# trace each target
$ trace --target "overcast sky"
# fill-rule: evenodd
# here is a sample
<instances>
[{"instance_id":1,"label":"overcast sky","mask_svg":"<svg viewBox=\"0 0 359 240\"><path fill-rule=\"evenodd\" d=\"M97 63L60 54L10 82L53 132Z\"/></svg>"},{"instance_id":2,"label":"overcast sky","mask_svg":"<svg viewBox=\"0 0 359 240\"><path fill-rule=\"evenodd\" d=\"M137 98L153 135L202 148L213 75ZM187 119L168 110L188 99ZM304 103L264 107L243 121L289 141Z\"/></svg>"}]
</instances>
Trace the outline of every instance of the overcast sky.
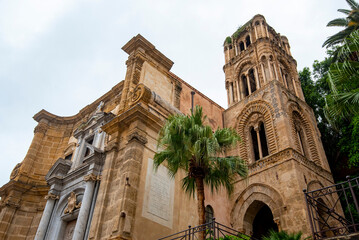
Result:
<instances>
[{"instance_id":1,"label":"overcast sky","mask_svg":"<svg viewBox=\"0 0 359 240\"><path fill-rule=\"evenodd\" d=\"M322 60L325 56L325 50L321 46L325 39L339 30L338 28L327 28L326 24L332 19L343 16L336 9L348 7L344 0L260 0L253 1L173 0L152 1L138 0L127 1L70 0L0 0L0 127L0 149L1 153L0 186L6 183L14 166L24 158L33 137L33 129L37 123L31 118L34 114L43 109L60 116L68 116L76 114L79 110L105 93L125 77L125 62L128 56L120 48L134 36L140 33L170 59L174 61L173 72L222 106L227 108L223 69L224 59L222 45L226 36L231 35L240 26L257 14L264 15L268 23L279 33L288 37L292 54L298 63L298 71L306 66L310 67L315 59Z\"/></svg>"}]
</instances>

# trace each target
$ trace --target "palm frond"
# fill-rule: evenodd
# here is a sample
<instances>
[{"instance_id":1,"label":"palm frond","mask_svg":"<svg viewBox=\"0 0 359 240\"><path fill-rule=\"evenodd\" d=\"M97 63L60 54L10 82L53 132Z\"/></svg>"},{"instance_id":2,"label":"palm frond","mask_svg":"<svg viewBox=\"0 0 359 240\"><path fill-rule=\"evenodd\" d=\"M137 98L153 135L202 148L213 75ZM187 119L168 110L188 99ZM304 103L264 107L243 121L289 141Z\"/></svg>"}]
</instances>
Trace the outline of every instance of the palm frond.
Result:
<instances>
[{"instance_id":1,"label":"palm frond","mask_svg":"<svg viewBox=\"0 0 359 240\"><path fill-rule=\"evenodd\" d=\"M354 10L355 10L359 8L359 5L356 1L352 0L346 0L346 1L353 11Z\"/></svg>"},{"instance_id":2,"label":"palm frond","mask_svg":"<svg viewBox=\"0 0 359 240\"><path fill-rule=\"evenodd\" d=\"M339 19L335 19L331 21L326 25L328 26L333 26L346 27L348 23L348 20L345 18L337 18Z\"/></svg>"}]
</instances>

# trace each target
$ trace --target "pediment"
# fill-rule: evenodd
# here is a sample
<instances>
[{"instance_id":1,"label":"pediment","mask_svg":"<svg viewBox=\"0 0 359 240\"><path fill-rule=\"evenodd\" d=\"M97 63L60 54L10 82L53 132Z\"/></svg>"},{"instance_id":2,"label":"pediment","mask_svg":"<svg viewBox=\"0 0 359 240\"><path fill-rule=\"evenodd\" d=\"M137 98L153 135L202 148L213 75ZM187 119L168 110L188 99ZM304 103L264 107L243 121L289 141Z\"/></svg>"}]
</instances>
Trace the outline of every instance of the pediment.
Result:
<instances>
[{"instance_id":1,"label":"pediment","mask_svg":"<svg viewBox=\"0 0 359 240\"><path fill-rule=\"evenodd\" d=\"M64 178L70 170L72 163L70 160L66 160L61 158L59 158L51 168L45 177L45 180L48 181L50 179L54 177L59 178Z\"/></svg>"}]
</instances>

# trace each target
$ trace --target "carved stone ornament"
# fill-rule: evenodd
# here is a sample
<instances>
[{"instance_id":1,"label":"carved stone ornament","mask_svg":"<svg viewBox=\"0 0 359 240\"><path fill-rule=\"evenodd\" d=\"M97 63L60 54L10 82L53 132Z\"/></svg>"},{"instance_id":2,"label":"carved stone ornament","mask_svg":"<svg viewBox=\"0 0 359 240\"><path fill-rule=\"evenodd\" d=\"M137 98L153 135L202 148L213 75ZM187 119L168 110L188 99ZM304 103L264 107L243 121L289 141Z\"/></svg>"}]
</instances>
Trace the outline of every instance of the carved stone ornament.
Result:
<instances>
[{"instance_id":1,"label":"carved stone ornament","mask_svg":"<svg viewBox=\"0 0 359 240\"><path fill-rule=\"evenodd\" d=\"M100 181L101 179L101 175L96 175L92 173L91 174L84 176L84 181Z\"/></svg>"},{"instance_id":2,"label":"carved stone ornament","mask_svg":"<svg viewBox=\"0 0 359 240\"><path fill-rule=\"evenodd\" d=\"M15 179L19 172L20 168L22 164L23 163L18 163L15 167L11 173L10 177L10 181L11 180Z\"/></svg>"},{"instance_id":3,"label":"carved stone ornament","mask_svg":"<svg viewBox=\"0 0 359 240\"><path fill-rule=\"evenodd\" d=\"M76 196L75 192L71 192L69 197L68 198L68 203L67 207L64 211L64 214L70 213L71 215L72 213L75 209L77 209L81 207L81 202L77 204L76 197Z\"/></svg>"},{"instance_id":4,"label":"carved stone ornament","mask_svg":"<svg viewBox=\"0 0 359 240\"><path fill-rule=\"evenodd\" d=\"M137 140L143 144L146 144L148 142L147 138L145 134L139 131L134 131L127 136L127 141L129 142L135 139L136 140Z\"/></svg>"},{"instance_id":5,"label":"carved stone ornament","mask_svg":"<svg viewBox=\"0 0 359 240\"><path fill-rule=\"evenodd\" d=\"M41 122L35 127L34 131L35 135L37 133L41 133L45 134L48 128L48 125L42 122Z\"/></svg>"},{"instance_id":6,"label":"carved stone ornament","mask_svg":"<svg viewBox=\"0 0 359 240\"><path fill-rule=\"evenodd\" d=\"M134 90L130 92L129 97L129 106L131 106L135 104L141 100L146 101L144 102L149 102L151 98L152 94L150 90L142 84L138 84L134 89Z\"/></svg>"},{"instance_id":7,"label":"carved stone ornament","mask_svg":"<svg viewBox=\"0 0 359 240\"><path fill-rule=\"evenodd\" d=\"M50 193L43 198L47 200L49 199L54 200L56 200L60 198L58 197L60 196Z\"/></svg>"}]
</instances>

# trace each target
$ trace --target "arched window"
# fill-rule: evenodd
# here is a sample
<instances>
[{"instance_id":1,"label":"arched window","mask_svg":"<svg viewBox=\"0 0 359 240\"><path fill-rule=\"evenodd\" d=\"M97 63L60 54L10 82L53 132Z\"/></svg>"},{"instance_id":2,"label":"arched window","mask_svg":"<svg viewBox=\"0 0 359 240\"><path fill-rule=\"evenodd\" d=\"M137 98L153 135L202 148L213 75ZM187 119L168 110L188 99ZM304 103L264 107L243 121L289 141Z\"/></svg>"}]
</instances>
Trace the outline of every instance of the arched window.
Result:
<instances>
[{"instance_id":1,"label":"arched window","mask_svg":"<svg viewBox=\"0 0 359 240\"><path fill-rule=\"evenodd\" d=\"M308 149L307 145L306 138L303 125L301 119L301 118L298 112L294 111L293 114L293 122L295 130L295 132L297 140L297 147L298 149L304 156L309 157Z\"/></svg>"},{"instance_id":2,"label":"arched window","mask_svg":"<svg viewBox=\"0 0 359 240\"><path fill-rule=\"evenodd\" d=\"M240 51L244 51L245 49L244 43L242 41L239 43Z\"/></svg>"},{"instance_id":3,"label":"arched window","mask_svg":"<svg viewBox=\"0 0 359 240\"><path fill-rule=\"evenodd\" d=\"M229 49L232 49L232 45L229 45Z\"/></svg>"},{"instance_id":4,"label":"arched window","mask_svg":"<svg viewBox=\"0 0 359 240\"><path fill-rule=\"evenodd\" d=\"M254 71L255 70L251 69L249 71L249 76L250 84L251 92L257 91L256 90L256 82L255 78Z\"/></svg>"},{"instance_id":5,"label":"arched window","mask_svg":"<svg viewBox=\"0 0 359 240\"><path fill-rule=\"evenodd\" d=\"M250 135L252 143L253 149L252 147L253 152L253 156L255 161L267 156L269 153L266 136L265 130L264 123L260 121L256 126L250 128Z\"/></svg>"},{"instance_id":6,"label":"arched window","mask_svg":"<svg viewBox=\"0 0 359 240\"><path fill-rule=\"evenodd\" d=\"M247 80L246 76L242 75L242 80L241 78L242 84L242 88L243 86L242 93L244 94L244 98L245 97L249 95L249 91L248 87Z\"/></svg>"},{"instance_id":7,"label":"arched window","mask_svg":"<svg viewBox=\"0 0 359 240\"><path fill-rule=\"evenodd\" d=\"M246 38L246 47L248 47L251 43L250 37L249 34Z\"/></svg>"},{"instance_id":8,"label":"arched window","mask_svg":"<svg viewBox=\"0 0 359 240\"><path fill-rule=\"evenodd\" d=\"M208 204L205 208L205 223L209 223L213 221L214 216L214 212L212 207L209 205Z\"/></svg>"}]
</instances>

